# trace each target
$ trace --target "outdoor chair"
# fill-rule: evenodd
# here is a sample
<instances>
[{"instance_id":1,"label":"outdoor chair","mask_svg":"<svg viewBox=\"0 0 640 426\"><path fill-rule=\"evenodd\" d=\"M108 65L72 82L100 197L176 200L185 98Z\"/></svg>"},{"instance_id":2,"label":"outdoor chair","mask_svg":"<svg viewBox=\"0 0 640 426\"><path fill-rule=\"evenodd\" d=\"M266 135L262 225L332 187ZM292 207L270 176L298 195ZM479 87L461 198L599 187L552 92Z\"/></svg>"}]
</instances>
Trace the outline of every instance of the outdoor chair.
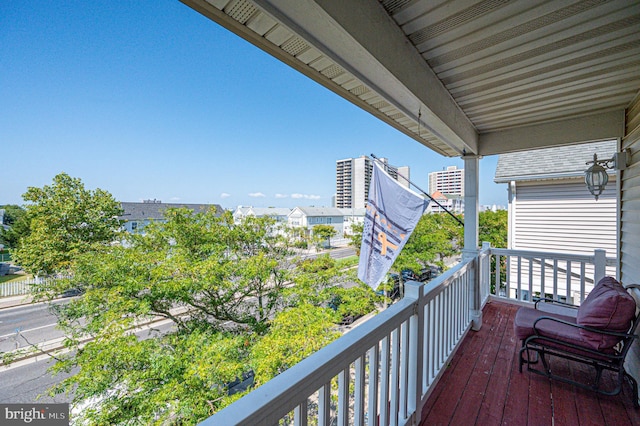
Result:
<instances>
[{"instance_id":1,"label":"outdoor chair","mask_svg":"<svg viewBox=\"0 0 640 426\"><path fill-rule=\"evenodd\" d=\"M519 371L525 363L528 370L554 379L607 395L617 395L622 389L625 377L629 380L633 390L633 403L638 408L638 386L636 380L624 369L624 361L634 340L640 314L634 298L629 292L640 288L637 284L624 287L612 277L603 277L580 306L572 305L548 299L542 299L536 302L534 308L522 307L517 311L514 322L515 334L523 343L519 351ZM578 381L557 372L551 368L552 357L558 357L574 362L582 363L595 369L595 377L592 385L585 381ZM605 369L617 374L614 389L601 383L602 374Z\"/></svg>"}]
</instances>

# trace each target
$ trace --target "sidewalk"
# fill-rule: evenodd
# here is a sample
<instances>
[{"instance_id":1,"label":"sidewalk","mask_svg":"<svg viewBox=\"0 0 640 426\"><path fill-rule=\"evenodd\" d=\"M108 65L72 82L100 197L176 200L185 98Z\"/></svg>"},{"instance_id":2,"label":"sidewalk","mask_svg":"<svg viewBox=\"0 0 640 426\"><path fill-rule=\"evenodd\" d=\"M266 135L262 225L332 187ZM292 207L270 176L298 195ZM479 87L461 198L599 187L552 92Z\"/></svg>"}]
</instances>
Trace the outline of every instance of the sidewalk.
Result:
<instances>
[{"instance_id":1,"label":"sidewalk","mask_svg":"<svg viewBox=\"0 0 640 426\"><path fill-rule=\"evenodd\" d=\"M12 296L0 298L0 309L2 309L16 306L28 304L32 303L32 297L28 293L24 295Z\"/></svg>"}]
</instances>

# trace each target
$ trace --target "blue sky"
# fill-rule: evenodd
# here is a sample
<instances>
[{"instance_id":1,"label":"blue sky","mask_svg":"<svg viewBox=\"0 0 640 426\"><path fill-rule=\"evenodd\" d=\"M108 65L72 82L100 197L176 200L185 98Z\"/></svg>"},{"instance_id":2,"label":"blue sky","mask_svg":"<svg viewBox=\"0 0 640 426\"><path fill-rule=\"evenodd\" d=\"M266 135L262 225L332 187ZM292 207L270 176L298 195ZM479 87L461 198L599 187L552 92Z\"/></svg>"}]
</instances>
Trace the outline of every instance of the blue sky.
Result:
<instances>
[{"instance_id":1,"label":"blue sky","mask_svg":"<svg viewBox=\"0 0 640 426\"><path fill-rule=\"evenodd\" d=\"M329 206L335 190L335 160L372 154L389 158L390 164L411 166L411 179L424 190L428 189L428 173L451 165L464 166L461 159L440 156L290 68L176 0L141 1L71 0L43 1L7 0L0 2L0 200L0 204L23 204L22 195L29 186L47 186L60 171L81 179L88 189L102 188L122 202L156 198L164 202L215 203L231 209L239 205L290 207L311 205ZM480 203L506 205L506 186L493 183L497 156L480 160Z\"/></svg>"}]
</instances>

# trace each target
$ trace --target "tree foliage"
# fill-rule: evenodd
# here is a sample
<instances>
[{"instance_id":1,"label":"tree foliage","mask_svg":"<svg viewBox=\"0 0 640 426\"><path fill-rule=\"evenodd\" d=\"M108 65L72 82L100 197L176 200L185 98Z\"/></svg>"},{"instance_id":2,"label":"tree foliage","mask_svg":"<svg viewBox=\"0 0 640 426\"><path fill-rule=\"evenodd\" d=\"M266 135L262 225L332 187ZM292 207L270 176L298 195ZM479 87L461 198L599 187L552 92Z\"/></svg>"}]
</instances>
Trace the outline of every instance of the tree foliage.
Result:
<instances>
[{"instance_id":1,"label":"tree foliage","mask_svg":"<svg viewBox=\"0 0 640 426\"><path fill-rule=\"evenodd\" d=\"M239 396L229 396L229 384L249 371L254 371L257 383L262 383L336 338L337 314L326 308L325 289L336 285L341 276L334 260L326 256L301 260L291 250L292 239L278 231L274 219L249 217L236 224L229 212L218 217L213 211L195 214L187 209L167 210L165 221L148 224L143 233L127 235L122 244L109 246L97 256L94 251L75 256L72 278L62 282L65 287L85 286L85 295L58 309L59 322L67 333L69 347L75 349L56 365L56 370L77 372L60 384L53 392L74 391L74 406L81 407L85 420L92 424L150 423L193 424L206 418ZM131 327L156 317L171 319L177 329L160 337L144 340L130 334ZM54 295L63 289L59 281L47 289Z\"/></svg>"},{"instance_id":2,"label":"tree foliage","mask_svg":"<svg viewBox=\"0 0 640 426\"><path fill-rule=\"evenodd\" d=\"M7 230L0 226L0 244L2 244L9 248L16 248L20 239L29 233L29 225L26 219L26 210L18 205L2 205L0 209L5 210L4 217L4 225L10 226Z\"/></svg>"},{"instance_id":3,"label":"tree foliage","mask_svg":"<svg viewBox=\"0 0 640 426\"><path fill-rule=\"evenodd\" d=\"M324 224L313 225L312 234L316 240L319 247L325 240L330 247L330 239L336 235L337 233L336 229L333 226Z\"/></svg>"},{"instance_id":4,"label":"tree foliage","mask_svg":"<svg viewBox=\"0 0 640 426\"><path fill-rule=\"evenodd\" d=\"M445 266L445 259L459 253L463 239L463 227L447 214L441 213L423 215L409 239L393 265L393 270L400 271L407 268L416 272L430 265Z\"/></svg>"},{"instance_id":5,"label":"tree foliage","mask_svg":"<svg viewBox=\"0 0 640 426\"><path fill-rule=\"evenodd\" d=\"M54 177L52 185L41 188L29 187L23 198L26 202L26 218L30 232L22 237L13 253L14 260L28 272L47 275L63 272L67 272L71 269L76 258L82 254L98 251L116 240L121 226L118 216L122 214L121 205L107 192L100 189L93 191L85 189L80 179L62 173Z\"/></svg>"},{"instance_id":6,"label":"tree foliage","mask_svg":"<svg viewBox=\"0 0 640 426\"><path fill-rule=\"evenodd\" d=\"M501 210L493 211L487 210L479 213L479 239L480 243L485 242L491 242L492 247L503 248L507 248L508 244L508 214L507 210Z\"/></svg>"},{"instance_id":7,"label":"tree foliage","mask_svg":"<svg viewBox=\"0 0 640 426\"><path fill-rule=\"evenodd\" d=\"M356 250L356 255L359 256L362 242L362 235L364 228L364 223L354 223L351 227L352 234L349 237L349 246Z\"/></svg>"}]
</instances>

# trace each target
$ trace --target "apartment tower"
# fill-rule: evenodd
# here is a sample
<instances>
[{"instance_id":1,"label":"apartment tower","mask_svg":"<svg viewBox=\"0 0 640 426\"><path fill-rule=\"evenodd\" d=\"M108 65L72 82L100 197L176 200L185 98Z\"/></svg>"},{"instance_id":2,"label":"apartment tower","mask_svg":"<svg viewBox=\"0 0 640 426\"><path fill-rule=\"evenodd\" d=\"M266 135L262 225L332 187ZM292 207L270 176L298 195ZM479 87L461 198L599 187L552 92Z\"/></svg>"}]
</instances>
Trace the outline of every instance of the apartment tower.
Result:
<instances>
[{"instance_id":1,"label":"apartment tower","mask_svg":"<svg viewBox=\"0 0 640 426\"><path fill-rule=\"evenodd\" d=\"M336 184L335 207L340 208L365 208L367 200L373 165L373 160L366 156L362 156L357 158L349 158L336 161ZM410 171L408 166L399 167L395 167L388 165L388 160L382 157L381 161L387 165L387 172L402 185L408 187L409 177Z\"/></svg>"}]
</instances>

